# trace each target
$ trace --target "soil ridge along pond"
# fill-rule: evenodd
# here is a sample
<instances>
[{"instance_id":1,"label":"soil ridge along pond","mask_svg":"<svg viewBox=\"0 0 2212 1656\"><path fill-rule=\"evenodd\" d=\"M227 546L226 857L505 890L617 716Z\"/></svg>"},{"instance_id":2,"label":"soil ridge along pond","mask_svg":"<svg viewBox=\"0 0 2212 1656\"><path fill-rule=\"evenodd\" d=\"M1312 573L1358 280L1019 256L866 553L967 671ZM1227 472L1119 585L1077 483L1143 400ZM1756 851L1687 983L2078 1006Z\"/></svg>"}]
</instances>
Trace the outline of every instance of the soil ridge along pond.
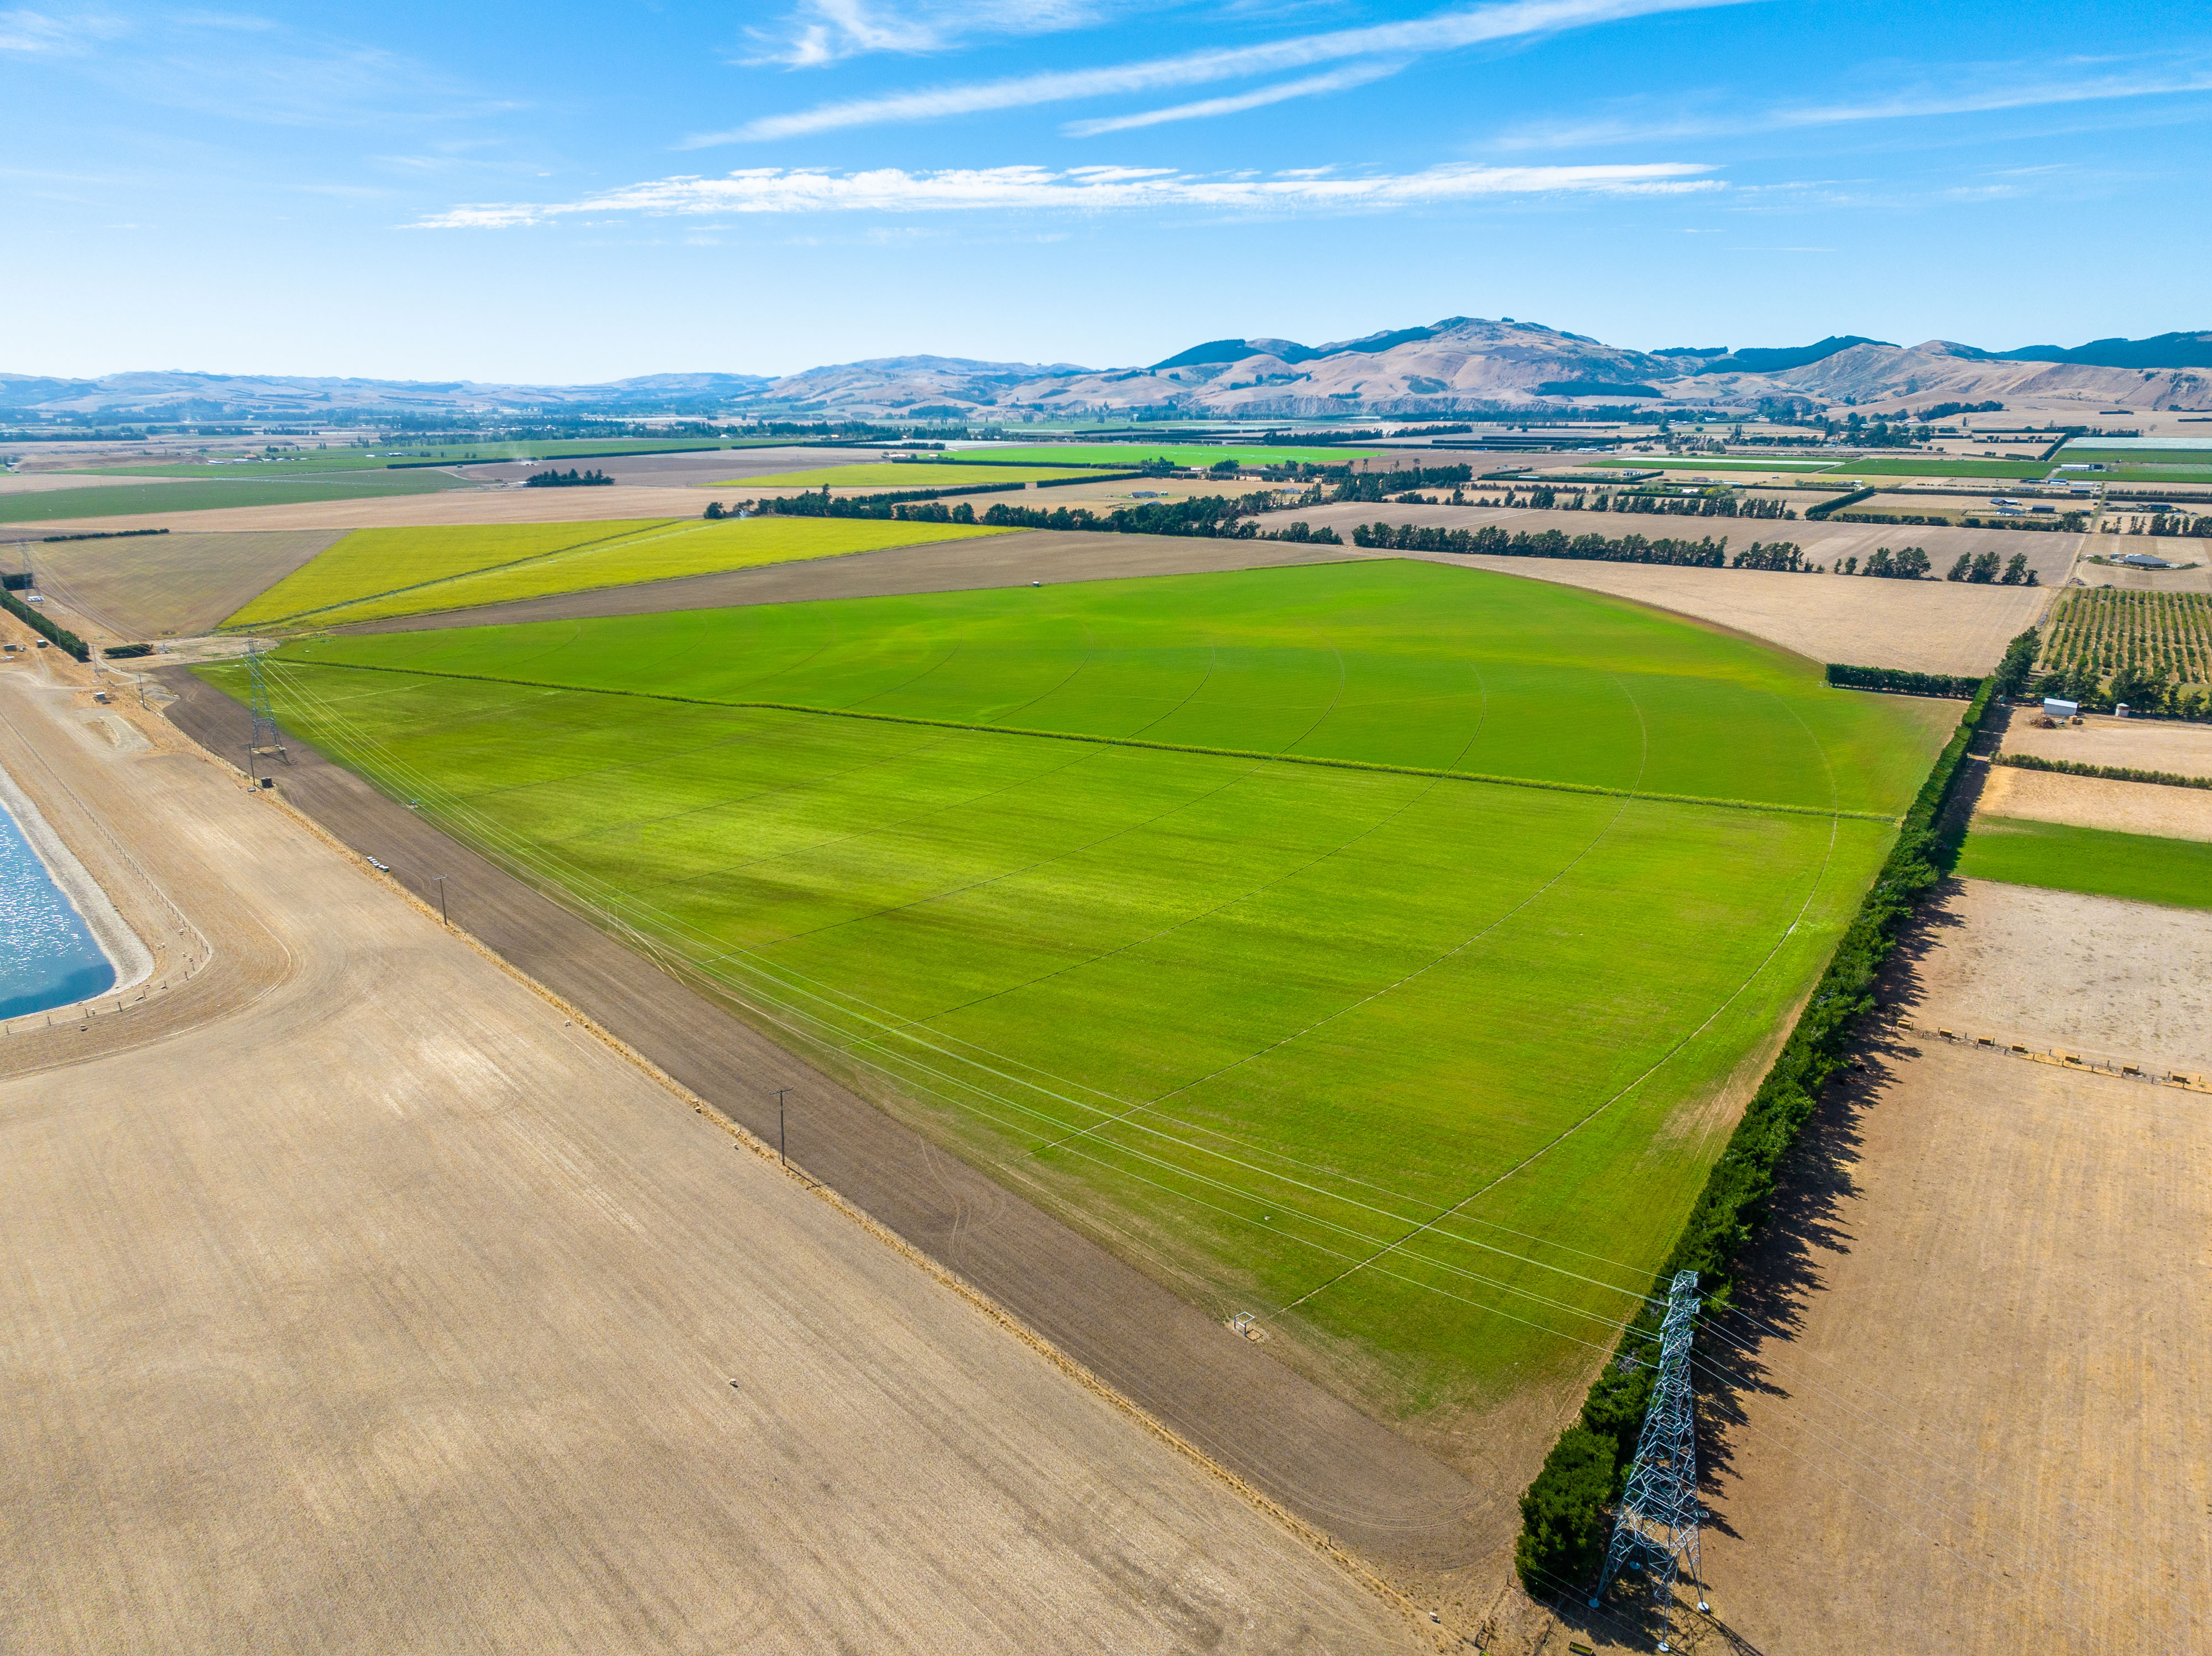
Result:
<instances>
[{"instance_id":1,"label":"soil ridge along pond","mask_svg":"<svg viewBox=\"0 0 2212 1656\"><path fill-rule=\"evenodd\" d=\"M121 974L34 841L50 838L33 809L3 773L0 773L0 931L10 946L0 955L0 1020L9 1020L76 1004L116 988Z\"/></svg>"}]
</instances>

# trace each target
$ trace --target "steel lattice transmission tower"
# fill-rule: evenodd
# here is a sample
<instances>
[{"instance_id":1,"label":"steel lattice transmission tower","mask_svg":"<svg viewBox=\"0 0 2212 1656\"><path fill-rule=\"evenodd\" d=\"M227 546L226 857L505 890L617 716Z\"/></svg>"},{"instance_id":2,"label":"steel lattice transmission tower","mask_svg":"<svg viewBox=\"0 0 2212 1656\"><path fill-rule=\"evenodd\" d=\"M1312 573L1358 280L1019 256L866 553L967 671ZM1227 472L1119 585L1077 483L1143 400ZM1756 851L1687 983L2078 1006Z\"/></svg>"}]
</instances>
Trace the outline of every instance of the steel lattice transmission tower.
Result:
<instances>
[{"instance_id":1,"label":"steel lattice transmission tower","mask_svg":"<svg viewBox=\"0 0 2212 1656\"><path fill-rule=\"evenodd\" d=\"M270 757L289 763L269 695L261 650L258 642L250 642L246 659L250 682L250 707L252 726L247 751L249 775L258 783L261 769L260 760Z\"/></svg>"},{"instance_id":2,"label":"steel lattice transmission tower","mask_svg":"<svg viewBox=\"0 0 2212 1656\"><path fill-rule=\"evenodd\" d=\"M1624 1568L1647 1573L1663 1627L1657 1649L1668 1652L1674 1581L1683 1564L1699 1589L1698 1608L1708 1610L1702 1590L1699 1553L1700 1505L1697 1492L1694 1401L1690 1369L1693 1331L1699 1302L1697 1272L1681 1271L1671 1280L1658 1372L1601 1578L1589 1602L1594 1609L1608 1585Z\"/></svg>"}]
</instances>

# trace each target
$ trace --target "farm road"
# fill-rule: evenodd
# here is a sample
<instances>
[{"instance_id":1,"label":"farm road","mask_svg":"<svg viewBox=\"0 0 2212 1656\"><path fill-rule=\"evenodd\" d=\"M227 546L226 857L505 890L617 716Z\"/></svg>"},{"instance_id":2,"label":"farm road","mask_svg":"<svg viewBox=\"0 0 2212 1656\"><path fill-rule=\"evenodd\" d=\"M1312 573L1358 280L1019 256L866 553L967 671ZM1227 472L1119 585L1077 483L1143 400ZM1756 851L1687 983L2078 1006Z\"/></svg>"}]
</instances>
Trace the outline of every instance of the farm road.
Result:
<instances>
[{"instance_id":1,"label":"farm road","mask_svg":"<svg viewBox=\"0 0 2212 1656\"><path fill-rule=\"evenodd\" d=\"M83 670L18 662L0 670L0 755L70 833L124 846L216 945L189 989L106 1015L0 1037L0 1647L9 1651L642 1652L1405 1650L1413 1630L1358 1580L700 1113L279 807L253 796L160 719L125 711L135 742L87 739Z\"/></svg>"},{"instance_id":2,"label":"farm road","mask_svg":"<svg viewBox=\"0 0 2212 1656\"><path fill-rule=\"evenodd\" d=\"M790 1144L793 1162L969 1283L1170 1429L1327 1534L1395 1571L1419 1576L1466 1568L1509 1544L1517 1525L1516 1489L1482 1489L1285 1367L1120 1259L951 1156L647 962L605 934L308 749L295 743L281 785L287 798L346 844L386 864L407 888L435 902L430 876L445 874L453 922L589 1016L729 1117L773 1142L778 1127L775 1089L791 1087ZM245 708L182 670L161 675L181 699L167 710L179 726L216 753L239 754L249 727Z\"/></svg>"}]
</instances>

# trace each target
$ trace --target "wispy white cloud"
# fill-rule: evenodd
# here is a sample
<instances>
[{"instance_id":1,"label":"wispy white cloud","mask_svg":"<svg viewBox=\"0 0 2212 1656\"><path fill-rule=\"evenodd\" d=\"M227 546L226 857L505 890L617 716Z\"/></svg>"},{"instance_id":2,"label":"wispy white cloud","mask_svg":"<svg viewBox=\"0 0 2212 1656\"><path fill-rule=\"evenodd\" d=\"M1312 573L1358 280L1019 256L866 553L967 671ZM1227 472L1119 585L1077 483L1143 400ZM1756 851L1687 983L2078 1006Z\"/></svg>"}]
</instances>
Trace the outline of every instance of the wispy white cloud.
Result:
<instances>
[{"instance_id":1,"label":"wispy white cloud","mask_svg":"<svg viewBox=\"0 0 2212 1656\"><path fill-rule=\"evenodd\" d=\"M2052 65L2044 59L2030 76L2028 64L1996 64L1972 78L1979 84L1913 88L1875 98L1819 104L1781 105L1743 113L1692 112L1533 124L1512 130L1494 141L1504 150L1575 148L1741 134L1870 121L1913 119L2212 91L2212 69L2095 75L2075 72L2063 79L2047 79Z\"/></svg>"},{"instance_id":2,"label":"wispy white cloud","mask_svg":"<svg viewBox=\"0 0 2212 1656\"><path fill-rule=\"evenodd\" d=\"M894 6L881 6L866 0L805 0L777 30L748 29L760 50L746 61L804 68L817 67L860 55L879 52L919 54L941 51L979 37L1040 34L1085 27L1099 21L1112 7L1103 0L906 0Z\"/></svg>"},{"instance_id":3,"label":"wispy white cloud","mask_svg":"<svg viewBox=\"0 0 2212 1656\"><path fill-rule=\"evenodd\" d=\"M1398 73L1405 65L1402 62L1361 64L1239 94L1206 100L1123 116L1073 122L1061 129L1069 136L1087 136L1147 127L1164 123L1233 114L1304 96L1325 94L1365 85Z\"/></svg>"},{"instance_id":4,"label":"wispy white cloud","mask_svg":"<svg viewBox=\"0 0 2212 1656\"><path fill-rule=\"evenodd\" d=\"M1746 3L1742 0L1505 0L1500 3L1450 9L1413 20L1299 36L1262 44L1193 52L1128 64L923 88L878 97L830 103L793 113L763 117L728 130L695 135L678 147L690 149L742 141L781 138L889 122L911 122L1105 96L1150 93L1364 58L1413 57L1649 15Z\"/></svg>"},{"instance_id":5,"label":"wispy white cloud","mask_svg":"<svg viewBox=\"0 0 2212 1656\"><path fill-rule=\"evenodd\" d=\"M1703 164L1662 162L1595 166L1512 167L1447 164L1410 173L1345 177L1279 174L1265 178L1103 166L1059 170L1028 166L915 173L892 168L853 173L774 168L746 169L714 178L684 176L637 184L568 203L467 204L418 221L420 228L499 228L550 222L569 215L633 212L649 214L798 214L854 211L898 212L995 209L1084 210L1170 208L1270 211L1353 210L1425 206L1483 197L1562 192L1626 194L1676 193L1720 189Z\"/></svg>"},{"instance_id":6,"label":"wispy white cloud","mask_svg":"<svg viewBox=\"0 0 2212 1656\"><path fill-rule=\"evenodd\" d=\"M121 19L94 13L80 13L61 17L26 9L0 10L0 52L40 56L78 56L90 52L101 44L125 34L129 27Z\"/></svg>"}]
</instances>

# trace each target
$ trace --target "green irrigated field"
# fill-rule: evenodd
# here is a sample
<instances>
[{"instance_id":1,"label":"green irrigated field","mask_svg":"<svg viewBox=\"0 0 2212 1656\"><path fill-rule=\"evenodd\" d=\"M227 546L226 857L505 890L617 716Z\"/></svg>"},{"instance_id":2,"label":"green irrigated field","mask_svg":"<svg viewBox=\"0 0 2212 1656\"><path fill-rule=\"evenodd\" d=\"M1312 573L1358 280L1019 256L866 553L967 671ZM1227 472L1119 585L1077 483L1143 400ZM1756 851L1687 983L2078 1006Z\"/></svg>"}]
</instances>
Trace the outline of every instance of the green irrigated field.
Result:
<instances>
[{"instance_id":1,"label":"green irrigated field","mask_svg":"<svg viewBox=\"0 0 2212 1656\"><path fill-rule=\"evenodd\" d=\"M1586 1372L1668 1245L1791 1010L1826 959L1957 707L1825 689L1813 664L1621 602L1548 584L1413 562L1382 562L301 642L276 657L276 694L289 727L482 846L597 907L921 1126L1219 1314L1254 1310L1285 1351L1382 1413L1455 1410ZM1658 793L1770 802L1735 806L1654 798Z\"/></svg>"},{"instance_id":2,"label":"green irrigated field","mask_svg":"<svg viewBox=\"0 0 2212 1656\"><path fill-rule=\"evenodd\" d=\"M732 488L762 487L921 488L955 487L972 483L1011 483L1086 476L1086 469L963 464L954 462L885 463L848 465L727 480L711 486Z\"/></svg>"},{"instance_id":3,"label":"green irrigated field","mask_svg":"<svg viewBox=\"0 0 2212 1656\"><path fill-rule=\"evenodd\" d=\"M2212 908L2212 844L1990 816L1974 817L1955 872L1960 876L2179 907Z\"/></svg>"},{"instance_id":4,"label":"green irrigated field","mask_svg":"<svg viewBox=\"0 0 2212 1656\"><path fill-rule=\"evenodd\" d=\"M816 519L768 517L709 522L689 519L545 525L416 527L357 531L240 610L223 624L228 628L316 627L441 610L1000 532L970 526L854 519Z\"/></svg>"},{"instance_id":5,"label":"green irrigated field","mask_svg":"<svg viewBox=\"0 0 2212 1656\"><path fill-rule=\"evenodd\" d=\"M1003 463L1134 468L1147 460L1165 460L1176 467L1209 467L1225 459L1252 466L1277 465L1295 462L1321 465L1336 464L1385 452L1382 449L1328 446L1305 447L1238 445L1108 443L1104 444L1055 444L958 452L963 458Z\"/></svg>"},{"instance_id":6,"label":"green irrigated field","mask_svg":"<svg viewBox=\"0 0 2212 1656\"><path fill-rule=\"evenodd\" d=\"M214 473L209 481L103 485L0 496L0 523L42 522L122 515L138 515L425 494L467 486L464 480L434 468L403 471L277 475L235 479Z\"/></svg>"},{"instance_id":7,"label":"green irrigated field","mask_svg":"<svg viewBox=\"0 0 2212 1656\"><path fill-rule=\"evenodd\" d=\"M1745 457L1712 458L1693 457L1637 457L1631 458L1601 458L1587 463L1590 465L1609 469L1677 471L1734 470L1759 472L1819 472L1836 470L1840 463L1832 459L1761 459Z\"/></svg>"}]
</instances>

